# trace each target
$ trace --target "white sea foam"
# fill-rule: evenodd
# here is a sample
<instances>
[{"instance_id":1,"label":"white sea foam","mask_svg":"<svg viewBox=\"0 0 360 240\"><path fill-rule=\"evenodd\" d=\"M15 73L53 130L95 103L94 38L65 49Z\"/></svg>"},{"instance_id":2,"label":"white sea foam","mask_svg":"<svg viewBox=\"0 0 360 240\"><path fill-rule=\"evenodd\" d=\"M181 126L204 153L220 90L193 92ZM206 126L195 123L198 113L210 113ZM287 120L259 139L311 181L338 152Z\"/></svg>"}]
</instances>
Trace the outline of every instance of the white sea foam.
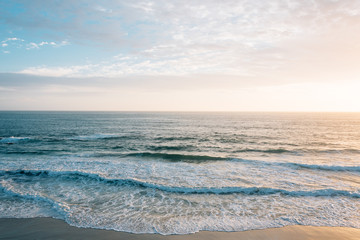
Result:
<instances>
[{"instance_id":1,"label":"white sea foam","mask_svg":"<svg viewBox=\"0 0 360 240\"><path fill-rule=\"evenodd\" d=\"M53 209L53 205L47 199L43 198L35 197L31 197L28 195L24 195L20 193L13 192L10 186L8 189L6 185L3 180L0 184L0 218L25 218L46 217L63 218L63 216Z\"/></svg>"},{"instance_id":2,"label":"white sea foam","mask_svg":"<svg viewBox=\"0 0 360 240\"><path fill-rule=\"evenodd\" d=\"M16 171L0 171L0 174L6 177L11 176L17 176L21 175L31 177L41 177L54 176L58 178L65 177L68 179L73 179L75 184L79 177L83 177L87 180L92 180L101 181L105 183L119 185L119 186L126 185L130 185L135 187L155 189L167 192L191 194L234 194L236 193L248 195L263 195L282 194L296 197L303 196L313 196L317 197L322 196L342 196L354 198L360 198L360 192L350 192L345 190L327 189L316 189L309 191L292 191L284 189L271 188L267 187L244 187L240 186L228 187L194 187L174 186L170 186L148 182L133 178L107 178L97 174L75 171L58 171L36 170L18 170Z\"/></svg>"},{"instance_id":3,"label":"white sea foam","mask_svg":"<svg viewBox=\"0 0 360 240\"><path fill-rule=\"evenodd\" d=\"M15 137L11 136L13 137L6 137L0 138L0 143L16 143L22 141L30 140L30 138L28 137Z\"/></svg>"},{"instance_id":4,"label":"white sea foam","mask_svg":"<svg viewBox=\"0 0 360 240\"><path fill-rule=\"evenodd\" d=\"M346 181L339 181L336 179L332 179L333 171L320 171L316 169L323 165L316 165L315 171L310 171L305 167L299 167L294 163L263 163L260 161L231 161L209 162L205 164L190 163L184 162L164 162L153 160L145 160L137 158L129 158L121 159L115 158L103 159L87 157L71 157L53 158L47 157L30 160L28 157L23 160L19 157L16 161L2 162L4 171L16 171L20 169L26 170L47 171L50 175L58 172L59 175L63 173L75 173L96 176L111 181L124 180L165 190L170 191L181 191L184 193L226 193L246 191L256 192L269 191L269 189L279 189L273 191L278 192L285 190L284 194L290 194L293 192L310 192L315 190L328 189L332 189L338 192L333 195L341 194L341 191L346 191L350 193L356 193L359 188L357 188L356 179L359 174L356 169L348 167L348 170L355 170L355 171L348 172L355 176ZM281 171L283 175L274 178L273 173ZM337 176L346 175L348 171L341 171ZM342 169L347 166L333 166L336 169ZM325 193L318 193L319 196Z\"/></svg>"},{"instance_id":5,"label":"white sea foam","mask_svg":"<svg viewBox=\"0 0 360 240\"><path fill-rule=\"evenodd\" d=\"M70 177L69 173L59 176L60 173L42 173L33 171L21 176L17 175L17 179L23 179L23 181L2 180L1 185L2 199L6 198L18 201L22 199L25 205L13 204L13 214L28 216L52 216L66 220L69 224L80 227L89 227L107 229L111 229L136 233L185 234L203 230L222 231L238 231L290 225L295 224L360 227L360 223L356 221L360 216L358 211L360 204L358 200L347 196L316 197L312 196L286 196L279 194L264 195L232 194L227 195L185 194L163 191L151 188L145 188L130 184L119 185L97 180L92 177L78 178L74 176ZM27 207L31 204L37 205L37 209L32 210ZM4 202L0 200L0 209L4 209ZM6 216L11 216L9 211Z\"/></svg>"}]
</instances>

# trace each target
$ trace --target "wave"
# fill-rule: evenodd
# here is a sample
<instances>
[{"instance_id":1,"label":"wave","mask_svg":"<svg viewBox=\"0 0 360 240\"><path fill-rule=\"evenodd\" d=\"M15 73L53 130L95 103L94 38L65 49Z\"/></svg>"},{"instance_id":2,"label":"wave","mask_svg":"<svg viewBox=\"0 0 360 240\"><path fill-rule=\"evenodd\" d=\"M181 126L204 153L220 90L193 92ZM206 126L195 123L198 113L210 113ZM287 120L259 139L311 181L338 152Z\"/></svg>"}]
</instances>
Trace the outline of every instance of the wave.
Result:
<instances>
[{"instance_id":1,"label":"wave","mask_svg":"<svg viewBox=\"0 0 360 240\"><path fill-rule=\"evenodd\" d=\"M59 213L65 218L66 214L67 216L67 211L70 207L65 204L54 200L47 196L48 197L43 196L39 194L32 194L20 193L15 190L12 186L4 186L4 183L0 182L0 191L4 193L13 197L16 197L35 201L39 201L47 203L51 206Z\"/></svg>"},{"instance_id":2,"label":"wave","mask_svg":"<svg viewBox=\"0 0 360 240\"><path fill-rule=\"evenodd\" d=\"M89 135L79 136L71 137L68 139L73 140L77 140L84 141L89 140L106 139L118 138L122 136L119 135L111 134L92 134L94 135Z\"/></svg>"},{"instance_id":3,"label":"wave","mask_svg":"<svg viewBox=\"0 0 360 240\"><path fill-rule=\"evenodd\" d=\"M182 162L199 163L211 161L235 161L249 164L253 164L257 165L259 164L271 166L272 165L283 166L291 168L302 168L318 170L331 171L341 171L360 172L360 166L347 166L327 165L305 164L300 163L288 162L270 162L258 160L243 159L239 158L224 157L220 157L201 155L191 155L175 154L161 153L143 152L138 153L122 154L120 156L127 157L125 156L134 157L153 158L157 159L161 159L173 162Z\"/></svg>"},{"instance_id":4,"label":"wave","mask_svg":"<svg viewBox=\"0 0 360 240\"><path fill-rule=\"evenodd\" d=\"M295 152L294 151L281 148L271 149L255 149L245 148L247 149L242 149L233 151L233 153L238 153L249 152L253 152L270 153L279 153L277 154L286 153L292 153L290 152L297 153Z\"/></svg>"},{"instance_id":5,"label":"wave","mask_svg":"<svg viewBox=\"0 0 360 240\"><path fill-rule=\"evenodd\" d=\"M291 162L270 162L258 160L242 159L236 158L232 158L229 160L236 162L240 162L250 164L254 164L258 165L260 164L268 166L283 166L285 167L298 169L300 168L317 170L330 171L336 171L360 172L360 166L349 166L329 165L308 164L307 164Z\"/></svg>"},{"instance_id":6,"label":"wave","mask_svg":"<svg viewBox=\"0 0 360 240\"><path fill-rule=\"evenodd\" d=\"M327 165L318 165L310 164L292 163L284 163L284 165L294 166L297 167L311 169L317 170L332 171L343 171L356 172L360 172L360 166L345 166Z\"/></svg>"},{"instance_id":7,"label":"wave","mask_svg":"<svg viewBox=\"0 0 360 240\"><path fill-rule=\"evenodd\" d=\"M6 137L0 138L0 143L12 144L17 143L21 141L26 141L32 139L29 137L17 137L11 136L13 137Z\"/></svg>"},{"instance_id":8,"label":"wave","mask_svg":"<svg viewBox=\"0 0 360 240\"><path fill-rule=\"evenodd\" d=\"M5 154L10 154L27 155L45 155L55 153L60 153L65 151L66 150L49 149L45 150L41 150L29 151L6 151Z\"/></svg>"},{"instance_id":9,"label":"wave","mask_svg":"<svg viewBox=\"0 0 360 240\"><path fill-rule=\"evenodd\" d=\"M194 149L195 147L191 145L181 145L171 146L165 145L166 146L162 145L157 146L151 145L146 147L149 148L147 149L154 151L189 151Z\"/></svg>"},{"instance_id":10,"label":"wave","mask_svg":"<svg viewBox=\"0 0 360 240\"><path fill-rule=\"evenodd\" d=\"M194 137L182 136L177 137L173 136L175 137L158 137L154 138L154 140L163 141L184 141L190 140L194 140L198 139Z\"/></svg>"},{"instance_id":11,"label":"wave","mask_svg":"<svg viewBox=\"0 0 360 240\"><path fill-rule=\"evenodd\" d=\"M303 149L305 148L299 149L286 149L282 148L264 149L248 148L244 148L246 149L242 149L234 150L233 153L237 153L256 152L261 153L280 154L287 153L295 155L310 154L360 154L360 150L358 149L329 149L325 150L313 149Z\"/></svg>"},{"instance_id":12,"label":"wave","mask_svg":"<svg viewBox=\"0 0 360 240\"><path fill-rule=\"evenodd\" d=\"M298 169L300 168L317 170L328 171L333 171L338 172L336 171L360 172L360 166L349 166L329 165L308 164L307 164L291 162L270 162L258 160L240 159L236 158L232 158L231 161L240 162L250 164L254 164L258 165L260 164L268 166L283 166L285 167Z\"/></svg>"},{"instance_id":13,"label":"wave","mask_svg":"<svg viewBox=\"0 0 360 240\"><path fill-rule=\"evenodd\" d=\"M337 171L360 172L360 166L349 166L329 165L307 164L292 162L277 162L257 160L236 158L232 157L221 157L202 155L175 154L166 153L147 152L140 152L136 153L100 153L93 155L96 157L105 157L105 156L126 158L127 157L146 158L166 161L173 162L201 163L219 161L224 161L239 162L258 166L259 164L267 166L280 166L294 169L298 169L300 168L317 170L328 171Z\"/></svg>"},{"instance_id":14,"label":"wave","mask_svg":"<svg viewBox=\"0 0 360 240\"><path fill-rule=\"evenodd\" d=\"M127 138L127 136L124 136L112 134L93 134L95 135L76 136L67 138L57 137L39 136L35 139L41 141L56 142L60 142L68 140L88 141L89 140L108 139L123 138ZM25 141L34 140L33 138L27 137L15 137L11 136L13 137L6 137L0 138L0 143L6 143L10 144L17 143L21 141Z\"/></svg>"},{"instance_id":15,"label":"wave","mask_svg":"<svg viewBox=\"0 0 360 240\"><path fill-rule=\"evenodd\" d=\"M331 154L341 154L345 153L356 154L360 154L360 150L358 149L330 149L326 150L319 150L321 151L313 150L309 150L309 152L315 152Z\"/></svg>"},{"instance_id":16,"label":"wave","mask_svg":"<svg viewBox=\"0 0 360 240\"><path fill-rule=\"evenodd\" d=\"M293 191L282 189L262 187L194 187L170 186L153 183L131 178L117 179L109 179L94 173L90 173L75 171L59 171L37 170L17 170L13 171L0 171L0 175L14 176L18 175L46 177L51 176L60 177L58 176L72 177L78 181L80 176L92 180L100 181L109 184L113 184L121 186L128 185L138 187L155 189L167 192L182 194L215 194L219 195L226 194L261 195L270 195L279 194L294 197L333 197L338 196L354 198L360 198L360 192L353 192L342 190L327 188L329 189L320 189L309 191L300 190L298 191Z\"/></svg>"},{"instance_id":17,"label":"wave","mask_svg":"<svg viewBox=\"0 0 360 240\"><path fill-rule=\"evenodd\" d=\"M177 162L198 163L202 163L214 161L222 161L231 160L230 158L218 157L202 155L174 154L169 153L153 152L135 152L131 153L111 152L107 152L103 153L99 152L99 153L92 154L91 156L100 158L103 157L113 157L128 158L126 157L135 158L140 158L145 160L147 159L168 161L169 162ZM116 147L117 150L121 147Z\"/></svg>"},{"instance_id":18,"label":"wave","mask_svg":"<svg viewBox=\"0 0 360 240\"><path fill-rule=\"evenodd\" d=\"M144 152L141 152L137 153L131 153L124 155L126 156L133 157L137 157L150 158L161 159L176 162L196 162L215 161L222 161L231 159L229 158L219 157L200 155L188 155L178 154L160 153Z\"/></svg>"}]
</instances>

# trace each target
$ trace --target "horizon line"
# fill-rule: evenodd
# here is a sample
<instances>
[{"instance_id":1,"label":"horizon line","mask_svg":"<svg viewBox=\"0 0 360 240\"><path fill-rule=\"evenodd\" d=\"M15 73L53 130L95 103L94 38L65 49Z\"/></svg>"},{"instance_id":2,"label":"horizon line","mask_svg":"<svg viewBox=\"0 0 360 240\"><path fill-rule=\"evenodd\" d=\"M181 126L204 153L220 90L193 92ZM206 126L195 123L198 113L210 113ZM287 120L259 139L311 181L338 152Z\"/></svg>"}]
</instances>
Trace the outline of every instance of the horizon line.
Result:
<instances>
[{"instance_id":1,"label":"horizon line","mask_svg":"<svg viewBox=\"0 0 360 240\"><path fill-rule=\"evenodd\" d=\"M247 110L4 110L0 109L0 112L125 112L130 112L159 113L167 113L165 112L172 113L360 113L360 111L284 111L262 110L253 110L255 111Z\"/></svg>"}]
</instances>

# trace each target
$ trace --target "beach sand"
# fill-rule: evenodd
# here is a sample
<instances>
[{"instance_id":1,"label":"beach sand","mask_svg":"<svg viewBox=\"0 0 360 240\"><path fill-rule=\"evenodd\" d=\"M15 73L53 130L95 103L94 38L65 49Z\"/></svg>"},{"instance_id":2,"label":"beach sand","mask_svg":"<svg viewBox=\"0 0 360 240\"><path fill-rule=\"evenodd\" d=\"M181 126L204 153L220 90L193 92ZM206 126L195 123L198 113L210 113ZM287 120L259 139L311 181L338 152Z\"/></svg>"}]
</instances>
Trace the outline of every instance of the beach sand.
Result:
<instances>
[{"instance_id":1,"label":"beach sand","mask_svg":"<svg viewBox=\"0 0 360 240\"><path fill-rule=\"evenodd\" d=\"M185 235L173 235L165 236L157 234L135 234L105 230L90 229L73 227L61 220L49 218L15 219L10 218L8 219L0 219L0 239L123 239L146 240L158 239L161 240L209 240L216 239L233 240L237 239L252 240L258 240L262 239L271 240L306 240L310 239L323 240L360 240L360 229L340 227L323 227L301 226L290 226L279 228L275 228L263 230L255 230L239 232L219 232L203 231L198 233Z\"/></svg>"}]
</instances>

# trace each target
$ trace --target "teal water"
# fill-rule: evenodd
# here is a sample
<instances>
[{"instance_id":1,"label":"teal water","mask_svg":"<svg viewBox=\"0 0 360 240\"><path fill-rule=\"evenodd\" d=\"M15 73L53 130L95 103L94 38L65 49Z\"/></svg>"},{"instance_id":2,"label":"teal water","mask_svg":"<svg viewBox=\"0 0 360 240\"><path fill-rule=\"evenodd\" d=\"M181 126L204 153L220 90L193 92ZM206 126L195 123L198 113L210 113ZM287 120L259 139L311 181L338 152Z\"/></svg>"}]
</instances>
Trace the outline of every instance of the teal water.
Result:
<instances>
[{"instance_id":1,"label":"teal water","mask_svg":"<svg viewBox=\"0 0 360 240\"><path fill-rule=\"evenodd\" d=\"M360 228L360 114L356 113L161 113L107 112L0 112L0 217L52 217L62 219L74 226L108 229L138 233L183 234L204 230L221 231L237 231L275 227L297 224L320 226L343 226Z\"/></svg>"}]
</instances>

